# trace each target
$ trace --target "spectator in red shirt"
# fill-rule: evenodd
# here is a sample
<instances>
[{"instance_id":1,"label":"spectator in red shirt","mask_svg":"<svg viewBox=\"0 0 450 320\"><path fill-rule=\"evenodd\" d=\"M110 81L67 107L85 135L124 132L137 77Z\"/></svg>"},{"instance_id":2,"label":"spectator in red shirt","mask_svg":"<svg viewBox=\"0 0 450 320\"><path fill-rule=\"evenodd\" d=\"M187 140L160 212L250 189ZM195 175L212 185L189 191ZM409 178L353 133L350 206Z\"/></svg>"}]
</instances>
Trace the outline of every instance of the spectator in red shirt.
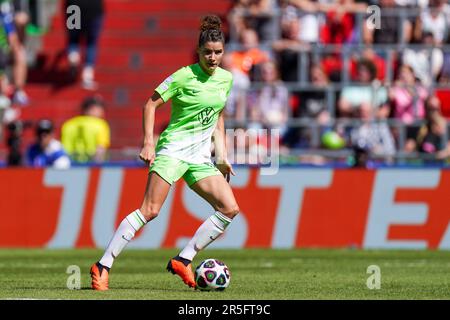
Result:
<instances>
[{"instance_id":1,"label":"spectator in red shirt","mask_svg":"<svg viewBox=\"0 0 450 320\"><path fill-rule=\"evenodd\" d=\"M372 48L368 47L362 53L360 57L356 57L351 60L350 69L351 76L352 80L356 80L358 76L358 70L357 66L360 59L363 58L370 61L375 65L376 69L376 79L383 81L385 80L386 68L386 61L373 50Z\"/></svg>"},{"instance_id":2,"label":"spectator in red shirt","mask_svg":"<svg viewBox=\"0 0 450 320\"><path fill-rule=\"evenodd\" d=\"M342 9L338 7L336 10L333 10L326 13L326 21L321 30L321 41L325 44L342 44L350 42L352 39L354 28L354 18L353 14Z\"/></svg>"}]
</instances>

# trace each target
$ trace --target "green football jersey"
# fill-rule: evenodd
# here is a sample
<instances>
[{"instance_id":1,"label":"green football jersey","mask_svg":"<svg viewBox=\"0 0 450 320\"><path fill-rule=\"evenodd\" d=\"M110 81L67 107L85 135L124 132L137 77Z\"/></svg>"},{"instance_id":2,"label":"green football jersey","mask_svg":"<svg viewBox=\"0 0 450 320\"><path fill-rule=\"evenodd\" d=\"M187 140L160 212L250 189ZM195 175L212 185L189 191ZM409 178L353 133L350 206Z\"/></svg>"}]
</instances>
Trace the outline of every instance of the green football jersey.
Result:
<instances>
[{"instance_id":1,"label":"green football jersey","mask_svg":"<svg viewBox=\"0 0 450 320\"><path fill-rule=\"evenodd\" d=\"M180 69L163 81L155 91L159 93L165 103L172 98L171 115L170 122L159 138L156 148L156 155L162 154L195 164L211 162L211 139L217 123L219 115L224 107L232 85L232 74L218 66L213 75L208 75L197 63Z\"/></svg>"}]
</instances>

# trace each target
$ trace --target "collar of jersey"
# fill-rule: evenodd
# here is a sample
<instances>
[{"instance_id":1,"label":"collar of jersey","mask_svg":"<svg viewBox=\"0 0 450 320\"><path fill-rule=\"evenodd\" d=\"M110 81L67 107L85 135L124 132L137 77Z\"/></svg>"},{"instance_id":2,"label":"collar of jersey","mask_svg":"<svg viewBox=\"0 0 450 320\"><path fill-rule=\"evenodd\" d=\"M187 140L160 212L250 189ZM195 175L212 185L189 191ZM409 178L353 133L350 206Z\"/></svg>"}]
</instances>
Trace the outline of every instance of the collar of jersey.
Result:
<instances>
[{"instance_id":1,"label":"collar of jersey","mask_svg":"<svg viewBox=\"0 0 450 320\"><path fill-rule=\"evenodd\" d=\"M214 75L215 73L216 75L217 69L216 70L214 73L214 74L211 75L205 72L202 68L199 63L196 63L195 66L198 70L199 68L199 73L200 73L202 77L209 78L213 77Z\"/></svg>"}]
</instances>

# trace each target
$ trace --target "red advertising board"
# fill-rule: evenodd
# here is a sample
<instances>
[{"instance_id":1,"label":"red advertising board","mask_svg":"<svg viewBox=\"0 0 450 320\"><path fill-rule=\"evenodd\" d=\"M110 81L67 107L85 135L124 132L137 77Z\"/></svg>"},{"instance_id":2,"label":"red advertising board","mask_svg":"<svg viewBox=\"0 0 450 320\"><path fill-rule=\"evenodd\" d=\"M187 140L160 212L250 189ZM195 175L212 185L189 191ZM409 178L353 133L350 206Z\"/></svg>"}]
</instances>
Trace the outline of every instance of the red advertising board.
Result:
<instances>
[{"instance_id":1,"label":"red advertising board","mask_svg":"<svg viewBox=\"0 0 450 320\"><path fill-rule=\"evenodd\" d=\"M235 219L225 234L212 245L217 248L270 247L276 248L323 247L450 249L450 171L435 169L393 169L363 170L280 168L277 174L265 175L257 168L238 168L232 184L241 212ZM109 167L105 168L75 168L67 171L31 169L0 169L0 247L47 247L51 248L100 247L106 246L116 227L125 216L140 206L146 181L146 169L137 169ZM214 212L212 208L180 180L172 189L158 217L137 234L130 247L141 248L179 247L188 241L200 223Z\"/></svg>"}]
</instances>

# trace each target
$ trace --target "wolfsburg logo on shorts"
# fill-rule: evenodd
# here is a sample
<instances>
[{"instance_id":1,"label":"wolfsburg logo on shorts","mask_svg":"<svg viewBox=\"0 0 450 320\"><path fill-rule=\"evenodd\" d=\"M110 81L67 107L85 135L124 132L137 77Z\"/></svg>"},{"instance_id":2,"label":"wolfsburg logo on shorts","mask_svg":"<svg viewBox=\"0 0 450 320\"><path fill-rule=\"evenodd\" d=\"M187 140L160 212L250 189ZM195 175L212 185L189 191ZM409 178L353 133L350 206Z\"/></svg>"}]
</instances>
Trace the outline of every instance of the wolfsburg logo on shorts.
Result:
<instances>
[{"instance_id":1,"label":"wolfsburg logo on shorts","mask_svg":"<svg viewBox=\"0 0 450 320\"><path fill-rule=\"evenodd\" d=\"M205 108L201 111L199 113L197 117L198 117L198 121L203 125L207 125L211 123L214 117L214 110L212 107L208 107L206 108Z\"/></svg>"}]
</instances>

